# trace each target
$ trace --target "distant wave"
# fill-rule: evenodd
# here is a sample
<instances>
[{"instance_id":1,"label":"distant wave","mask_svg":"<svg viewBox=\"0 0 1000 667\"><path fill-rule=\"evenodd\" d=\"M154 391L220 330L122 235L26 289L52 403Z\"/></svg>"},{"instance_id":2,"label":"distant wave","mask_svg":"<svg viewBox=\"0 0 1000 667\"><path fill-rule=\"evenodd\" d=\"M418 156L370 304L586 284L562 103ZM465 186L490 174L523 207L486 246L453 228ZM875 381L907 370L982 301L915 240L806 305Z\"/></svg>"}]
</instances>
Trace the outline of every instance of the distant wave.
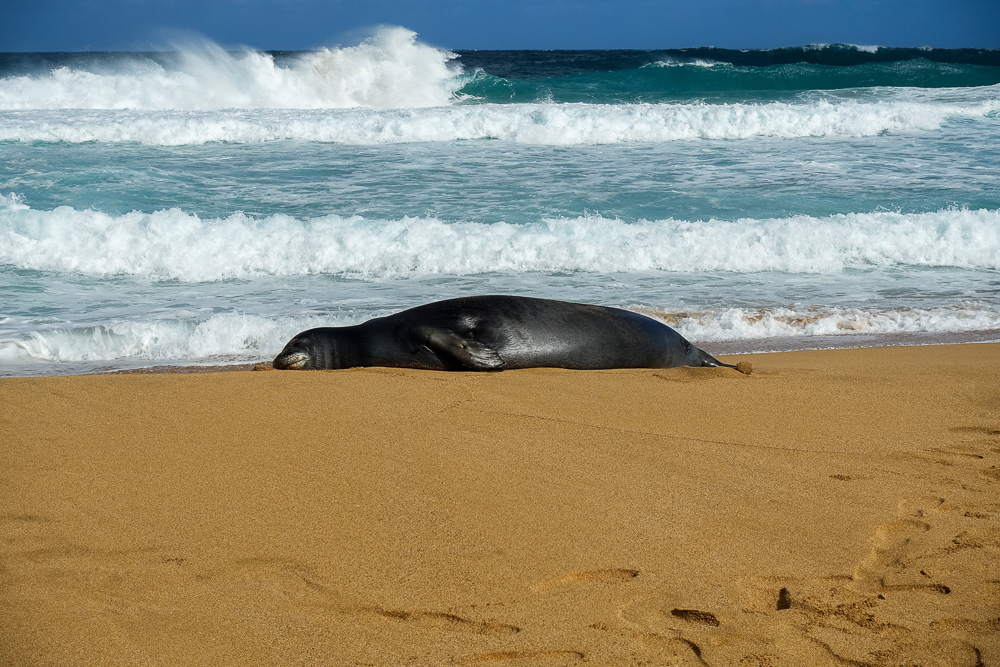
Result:
<instances>
[{"instance_id":1,"label":"distant wave","mask_svg":"<svg viewBox=\"0 0 1000 667\"><path fill-rule=\"evenodd\" d=\"M1000 84L1000 51L923 49L821 45L769 50L743 51L708 48L652 51L454 52L421 44L412 30L383 27L359 45L305 52L227 52L209 41L173 52L121 54L0 54L0 110L183 110L268 109L421 108L463 104L548 102L610 104L676 102L703 100L738 102L787 98L791 92L879 87L979 87Z\"/></svg>"},{"instance_id":2,"label":"distant wave","mask_svg":"<svg viewBox=\"0 0 1000 667\"><path fill-rule=\"evenodd\" d=\"M456 54L418 43L414 32L401 28L383 28L357 46L298 53L278 64L272 54L250 51L232 54L209 42L158 58L142 54L118 54L96 59L76 58L56 67L0 79L0 109L99 109L198 110L248 108L384 108L437 106L447 104L462 85L461 68L452 62Z\"/></svg>"},{"instance_id":3,"label":"distant wave","mask_svg":"<svg viewBox=\"0 0 1000 667\"><path fill-rule=\"evenodd\" d=\"M592 215L571 219L548 219L529 224L449 222L427 217L379 220L331 215L302 221L282 214L256 219L237 212L225 218L204 219L177 209L119 215L62 207L49 211L36 211L12 196L0 196L0 263L21 269L198 282L269 275L328 274L370 280L437 274L458 275L566 271L609 273L657 271L750 273L754 272L825 273L858 267L918 266L1000 270L1000 210L951 209L913 214L878 212L816 217L802 215L787 218L691 221L671 219L629 222Z\"/></svg>"},{"instance_id":4,"label":"distant wave","mask_svg":"<svg viewBox=\"0 0 1000 667\"><path fill-rule=\"evenodd\" d=\"M592 73L620 72L662 62L680 64L728 64L738 67L770 67L779 65L804 64L843 68L872 63L894 63L920 59L930 62L964 66L1000 67L1000 50L970 49L907 48L834 44L811 45L758 50L705 47L678 49L634 50L495 51L456 51L463 66L469 71L481 69L496 77L523 79L544 79Z\"/></svg>"},{"instance_id":5,"label":"distant wave","mask_svg":"<svg viewBox=\"0 0 1000 667\"><path fill-rule=\"evenodd\" d=\"M804 63L834 67L849 67L870 63L902 62L919 59L941 63L1000 67L1000 50L967 48L951 49L924 47L894 47L832 43L755 50L703 47L669 50L658 52L672 57L730 63L739 66L767 67L775 65Z\"/></svg>"},{"instance_id":6,"label":"distant wave","mask_svg":"<svg viewBox=\"0 0 1000 667\"><path fill-rule=\"evenodd\" d=\"M882 87L949 88L971 88L1000 84L1000 67L942 64L922 59L883 63L872 63L848 67L833 67L802 63L766 66L737 66L724 62L668 59L653 62L636 69L606 72L590 72L552 78L501 78L478 71L458 92L465 97L478 102L529 103L541 100L560 103L586 102L599 104L650 103L705 99L716 101L767 99L777 94L816 90L837 90Z\"/></svg>"},{"instance_id":7,"label":"distant wave","mask_svg":"<svg viewBox=\"0 0 1000 667\"><path fill-rule=\"evenodd\" d=\"M883 47L870 45L837 44L821 43L817 43L801 47L804 51L813 50L844 50L849 51L853 50L858 52L875 54Z\"/></svg>"},{"instance_id":8,"label":"distant wave","mask_svg":"<svg viewBox=\"0 0 1000 667\"><path fill-rule=\"evenodd\" d=\"M238 110L203 112L169 111L68 111L0 112L0 141L137 143L151 145L198 145L213 142L251 143L290 140L352 144L370 144L493 139L529 144L550 145L604 144L709 139L733 140L766 137L874 136L886 132L931 131L954 119L979 119L991 123L1000 109L1000 99L943 101L920 97L870 102L851 100L821 100L809 103L727 104L647 104L621 105L559 104L481 105L386 110L352 109L330 111L296 110Z\"/></svg>"}]
</instances>

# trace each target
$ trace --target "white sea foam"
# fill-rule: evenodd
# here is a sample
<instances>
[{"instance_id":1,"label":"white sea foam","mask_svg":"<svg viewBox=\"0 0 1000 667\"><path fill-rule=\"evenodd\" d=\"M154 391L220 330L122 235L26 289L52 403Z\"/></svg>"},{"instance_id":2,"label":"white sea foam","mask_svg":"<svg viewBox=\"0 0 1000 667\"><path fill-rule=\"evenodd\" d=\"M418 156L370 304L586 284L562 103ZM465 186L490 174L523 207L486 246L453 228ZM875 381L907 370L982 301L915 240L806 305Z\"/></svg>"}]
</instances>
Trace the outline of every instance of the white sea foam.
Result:
<instances>
[{"instance_id":1,"label":"white sea foam","mask_svg":"<svg viewBox=\"0 0 1000 667\"><path fill-rule=\"evenodd\" d=\"M860 52L871 53L877 53L882 47L875 45L834 44L824 43L817 43L800 47L803 50L827 50L833 48L842 48L853 49Z\"/></svg>"},{"instance_id":2,"label":"white sea foam","mask_svg":"<svg viewBox=\"0 0 1000 667\"><path fill-rule=\"evenodd\" d=\"M434 274L460 275L557 271L614 272L679 271L830 273L853 267L918 266L1000 270L1000 210L948 209L924 213L871 212L819 217L801 215L787 218L691 221L671 219L629 222L595 215L543 220L530 224L449 222L427 217L379 220L331 215L302 221L282 214L257 219L238 212L224 218L204 219L177 209L119 215L62 207L49 211L33 210L16 197L0 196L0 262L21 269L72 272L96 276L128 275L146 279L197 282L270 275L328 274L374 280Z\"/></svg>"},{"instance_id":3,"label":"white sea foam","mask_svg":"<svg viewBox=\"0 0 1000 667\"><path fill-rule=\"evenodd\" d=\"M358 46L320 50L304 54L288 67L278 66L271 55L252 51L232 54L209 42L181 51L178 69L167 69L151 61L123 59L114 71L89 72L62 67L40 76L23 76L0 79L0 109L108 109L191 110L269 108L423 107L448 104L464 81L452 53L416 42L416 34L403 28L383 28Z\"/></svg>"},{"instance_id":4,"label":"white sea foam","mask_svg":"<svg viewBox=\"0 0 1000 667\"><path fill-rule=\"evenodd\" d=\"M726 104L638 104L624 105L558 104L480 105L382 110L358 109L312 111L271 110L183 111L60 111L0 112L0 141L49 142L130 142L152 145L197 145L213 142L253 143L290 140L354 144L370 144L491 139L538 145L572 145L712 139L732 140L768 137L874 136L886 132L931 131L954 119L990 119L1000 112L1000 99L992 99L964 104L909 100L874 102L820 100L810 103Z\"/></svg>"},{"instance_id":5,"label":"white sea foam","mask_svg":"<svg viewBox=\"0 0 1000 667\"><path fill-rule=\"evenodd\" d=\"M684 67L687 66L704 67L708 68L717 66L722 67L733 67L728 63L719 63L721 62L705 59L677 59L669 58L644 65L640 68Z\"/></svg>"},{"instance_id":6,"label":"white sea foam","mask_svg":"<svg viewBox=\"0 0 1000 667\"><path fill-rule=\"evenodd\" d=\"M922 308L874 309L817 306L804 308L784 308L764 309L734 308L696 313L666 310L644 312L667 322L692 341L719 341L862 334L889 334L919 332L955 332L1000 329L1000 311L987 305L971 302L955 306Z\"/></svg>"},{"instance_id":7,"label":"white sea foam","mask_svg":"<svg viewBox=\"0 0 1000 667\"><path fill-rule=\"evenodd\" d=\"M244 361L273 357L291 336L305 328L339 324L326 319L322 322L309 318L268 318L232 312L215 314L202 321L167 319L122 320L96 326L74 326L36 331L19 338L0 339L0 365L28 361L67 362L88 362L130 360L157 362L174 361L225 362Z\"/></svg>"}]
</instances>

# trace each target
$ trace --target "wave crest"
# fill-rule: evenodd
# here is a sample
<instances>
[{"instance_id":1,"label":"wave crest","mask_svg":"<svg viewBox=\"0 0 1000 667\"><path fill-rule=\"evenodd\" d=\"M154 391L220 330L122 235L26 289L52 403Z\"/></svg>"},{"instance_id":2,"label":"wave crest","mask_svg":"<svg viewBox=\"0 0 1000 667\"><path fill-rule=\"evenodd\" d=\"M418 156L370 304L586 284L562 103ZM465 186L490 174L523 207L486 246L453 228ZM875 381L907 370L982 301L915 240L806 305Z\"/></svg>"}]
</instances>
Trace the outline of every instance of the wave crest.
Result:
<instances>
[{"instance_id":1,"label":"wave crest","mask_svg":"<svg viewBox=\"0 0 1000 667\"><path fill-rule=\"evenodd\" d=\"M465 81L453 53L419 43L414 32L398 27L385 27L356 46L305 52L291 61L287 67L278 65L271 54L247 50L233 55L210 41L179 51L170 67L153 60L127 56L96 71L59 67L42 75L0 78L0 109L106 109L197 110L281 108L314 109L362 107L379 108L422 107L448 104Z\"/></svg>"},{"instance_id":2,"label":"wave crest","mask_svg":"<svg viewBox=\"0 0 1000 667\"><path fill-rule=\"evenodd\" d=\"M203 219L176 209L116 216L62 206L52 211L34 211L15 198L0 196L0 262L21 269L82 273L100 276L125 275L144 279L201 282L269 275L328 274L368 280L378 280L434 274L453 275L569 271L606 273L655 271L831 273L850 268L916 266L1000 270L1000 210L949 209L924 213L875 212L818 217L804 215L778 219L622 221L589 214L575 219L549 219L530 224L447 222L431 217L379 221L333 215L303 221L282 214L256 219L237 212L225 218Z\"/></svg>"},{"instance_id":3,"label":"wave crest","mask_svg":"<svg viewBox=\"0 0 1000 667\"><path fill-rule=\"evenodd\" d=\"M480 105L403 109L348 109L335 111L248 110L214 111L95 111L85 114L60 111L4 113L0 129L0 141L139 143L149 145L199 145L212 142L253 143L293 140L364 145L390 143L492 139L539 145L605 144L710 139L734 140L767 137L875 136L887 132L931 131L954 119L990 119L1000 111L1000 100L952 104L904 100L872 103L822 100L809 104L634 104L624 105L564 104Z\"/></svg>"}]
</instances>

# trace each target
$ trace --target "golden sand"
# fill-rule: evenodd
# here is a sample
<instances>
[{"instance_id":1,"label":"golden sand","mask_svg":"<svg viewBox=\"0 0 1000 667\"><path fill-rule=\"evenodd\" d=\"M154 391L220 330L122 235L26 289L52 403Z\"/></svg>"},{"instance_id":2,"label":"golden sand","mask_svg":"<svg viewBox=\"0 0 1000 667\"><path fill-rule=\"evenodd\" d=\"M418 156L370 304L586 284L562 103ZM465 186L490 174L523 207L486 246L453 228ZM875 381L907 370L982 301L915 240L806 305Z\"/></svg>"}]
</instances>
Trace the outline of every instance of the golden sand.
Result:
<instances>
[{"instance_id":1,"label":"golden sand","mask_svg":"<svg viewBox=\"0 0 1000 667\"><path fill-rule=\"evenodd\" d=\"M750 376L727 368L574 372L544 369L485 374L373 369L17 378L0 380L0 665L333 665L741 665L997 665L1000 654L1000 344L784 353L725 358L754 364Z\"/></svg>"}]
</instances>

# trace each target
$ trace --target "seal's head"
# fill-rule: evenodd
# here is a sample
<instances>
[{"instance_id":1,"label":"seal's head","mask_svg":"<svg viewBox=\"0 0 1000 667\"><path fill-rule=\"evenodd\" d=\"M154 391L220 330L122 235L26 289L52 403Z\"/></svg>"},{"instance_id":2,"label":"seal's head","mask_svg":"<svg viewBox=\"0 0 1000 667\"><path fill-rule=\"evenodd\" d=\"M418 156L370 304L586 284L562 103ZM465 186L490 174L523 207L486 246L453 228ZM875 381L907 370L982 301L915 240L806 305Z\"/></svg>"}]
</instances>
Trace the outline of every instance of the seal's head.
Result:
<instances>
[{"instance_id":1,"label":"seal's head","mask_svg":"<svg viewBox=\"0 0 1000 667\"><path fill-rule=\"evenodd\" d=\"M297 370L313 368L313 353L312 337L309 332L304 332L292 338L275 358L273 362L273 368L284 370Z\"/></svg>"},{"instance_id":2,"label":"seal's head","mask_svg":"<svg viewBox=\"0 0 1000 667\"><path fill-rule=\"evenodd\" d=\"M293 337L272 362L275 369L292 370L342 369L357 365L357 354L352 351L356 345L356 337L349 333L357 327L321 327L302 332Z\"/></svg>"}]
</instances>

